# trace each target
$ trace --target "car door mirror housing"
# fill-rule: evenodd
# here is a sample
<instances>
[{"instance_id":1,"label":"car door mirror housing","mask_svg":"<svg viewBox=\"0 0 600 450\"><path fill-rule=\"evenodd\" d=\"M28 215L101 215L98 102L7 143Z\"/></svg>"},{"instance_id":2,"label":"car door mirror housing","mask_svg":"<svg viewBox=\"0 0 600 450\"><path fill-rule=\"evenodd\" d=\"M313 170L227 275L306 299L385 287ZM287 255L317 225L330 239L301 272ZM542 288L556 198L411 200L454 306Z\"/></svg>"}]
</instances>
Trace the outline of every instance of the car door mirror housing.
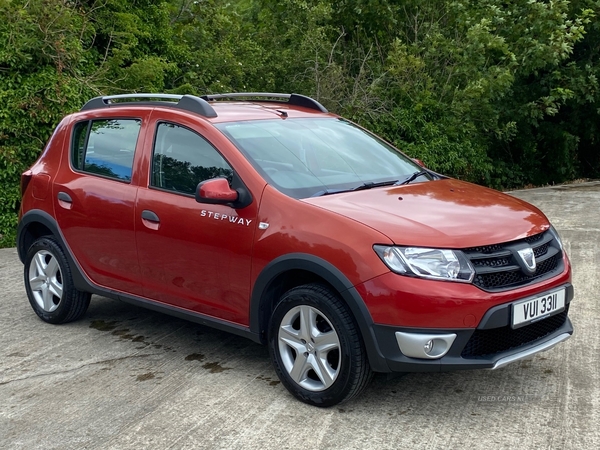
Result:
<instances>
[{"instance_id":1,"label":"car door mirror housing","mask_svg":"<svg viewBox=\"0 0 600 450\"><path fill-rule=\"evenodd\" d=\"M199 183L196 189L195 200L200 203L217 204L231 204L237 202L239 198L238 192L230 187L228 180L225 178L215 178L206 180Z\"/></svg>"}]
</instances>

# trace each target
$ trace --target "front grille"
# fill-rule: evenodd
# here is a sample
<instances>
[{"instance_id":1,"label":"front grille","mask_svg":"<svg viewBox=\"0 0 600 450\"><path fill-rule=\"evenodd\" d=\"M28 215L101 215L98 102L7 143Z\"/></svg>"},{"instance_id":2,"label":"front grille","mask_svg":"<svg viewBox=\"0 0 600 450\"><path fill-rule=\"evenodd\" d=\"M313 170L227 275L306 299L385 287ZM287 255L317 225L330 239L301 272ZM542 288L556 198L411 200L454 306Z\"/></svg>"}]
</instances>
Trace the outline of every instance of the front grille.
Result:
<instances>
[{"instance_id":1,"label":"front grille","mask_svg":"<svg viewBox=\"0 0 600 450\"><path fill-rule=\"evenodd\" d=\"M533 243L538 241L544 237L544 233L540 233L540 234L535 235L524 238L523 240L530 244L534 244Z\"/></svg>"},{"instance_id":2,"label":"front grille","mask_svg":"<svg viewBox=\"0 0 600 450\"><path fill-rule=\"evenodd\" d=\"M520 269L516 270L496 272L487 274L477 275L474 280L474 284L483 288L511 287L527 283L538 277L554 270L560 261L560 255L555 255L550 258L538 264L535 274L531 275L523 273Z\"/></svg>"},{"instance_id":3,"label":"front grille","mask_svg":"<svg viewBox=\"0 0 600 450\"><path fill-rule=\"evenodd\" d=\"M534 248L534 253L536 258L537 258L546 254L548 250L549 244L550 243L546 243L536 248Z\"/></svg>"},{"instance_id":4,"label":"front grille","mask_svg":"<svg viewBox=\"0 0 600 450\"><path fill-rule=\"evenodd\" d=\"M471 337L464 348L461 355L464 358L473 358L484 357L492 355L518 347L522 345L531 343L546 336L555 331L563 325L567 319L569 303L567 304L565 311L532 324L517 329L513 329L509 326L486 330L476 330Z\"/></svg>"},{"instance_id":5,"label":"front grille","mask_svg":"<svg viewBox=\"0 0 600 450\"><path fill-rule=\"evenodd\" d=\"M553 276L563 271L562 252L558 243L550 231L546 232L515 241L501 244L468 248L463 251L475 269L475 276L473 282L477 286L488 291L499 291L523 286L532 282ZM528 246L533 250L536 262L536 269L534 273L530 273L523 268L523 264L516 251Z\"/></svg>"}]
</instances>

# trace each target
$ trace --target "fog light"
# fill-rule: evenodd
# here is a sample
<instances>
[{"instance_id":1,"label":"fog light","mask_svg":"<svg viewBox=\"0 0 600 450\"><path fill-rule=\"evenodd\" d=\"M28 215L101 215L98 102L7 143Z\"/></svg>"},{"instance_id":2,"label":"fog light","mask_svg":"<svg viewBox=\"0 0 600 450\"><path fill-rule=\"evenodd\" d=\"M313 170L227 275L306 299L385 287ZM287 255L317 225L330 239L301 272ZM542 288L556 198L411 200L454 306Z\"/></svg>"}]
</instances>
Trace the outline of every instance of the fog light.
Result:
<instances>
[{"instance_id":1,"label":"fog light","mask_svg":"<svg viewBox=\"0 0 600 450\"><path fill-rule=\"evenodd\" d=\"M430 340L424 345L424 349L425 353L430 354L433 349L434 345L434 344L433 340Z\"/></svg>"}]
</instances>

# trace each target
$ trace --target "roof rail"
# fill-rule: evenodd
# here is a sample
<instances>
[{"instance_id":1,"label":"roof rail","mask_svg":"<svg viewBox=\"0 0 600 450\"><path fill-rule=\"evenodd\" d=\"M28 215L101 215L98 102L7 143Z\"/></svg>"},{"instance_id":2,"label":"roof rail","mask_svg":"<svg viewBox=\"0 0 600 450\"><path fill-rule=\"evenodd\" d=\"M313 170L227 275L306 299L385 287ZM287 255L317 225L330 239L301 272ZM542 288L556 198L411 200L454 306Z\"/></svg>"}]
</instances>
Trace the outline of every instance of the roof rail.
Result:
<instances>
[{"instance_id":1,"label":"roof rail","mask_svg":"<svg viewBox=\"0 0 600 450\"><path fill-rule=\"evenodd\" d=\"M252 97L257 98L266 98L271 100L265 100L265 101L279 102L276 100L272 100L277 98L288 99L287 102L278 101L281 103L285 103L290 105L303 107L316 110L325 113L329 112L324 106L317 101L309 97L298 94L293 94L254 92L244 92L242 93L231 93L206 95L199 97L204 100L209 101L221 99L240 98Z\"/></svg>"},{"instance_id":2,"label":"roof rail","mask_svg":"<svg viewBox=\"0 0 600 450\"><path fill-rule=\"evenodd\" d=\"M93 109L104 108L119 106L151 105L164 106L169 106L196 113L208 118L217 117L217 113L209 103L204 99L196 96L188 95L164 94L141 93L139 94L123 94L97 97L90 100L81 108L81 111ZM132 100L124 102L113 102L113 100ZM150 99L147 101L134 101L134 99Z\"/></svg>"}]
</instances>

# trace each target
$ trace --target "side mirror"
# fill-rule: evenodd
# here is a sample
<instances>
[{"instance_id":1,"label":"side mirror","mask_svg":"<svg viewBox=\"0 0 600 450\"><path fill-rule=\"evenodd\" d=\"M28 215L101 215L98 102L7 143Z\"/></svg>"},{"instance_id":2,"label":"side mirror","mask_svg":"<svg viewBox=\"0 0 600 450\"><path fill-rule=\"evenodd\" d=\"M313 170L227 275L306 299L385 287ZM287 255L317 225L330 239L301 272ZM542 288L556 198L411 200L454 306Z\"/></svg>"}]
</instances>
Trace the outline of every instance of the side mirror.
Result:
<instances>
[{"instance_id":1,"label":"side mirror","mask_svg":"<svg viewBox=\"0 0 600 450\"><path fill-rule=\"evenodd\" d=\"M230 187L227 178L213 178L199 183L196 189L195 200L200 203L217 204L229 204L237 201L239 197L238 192Z\"/></svg>"}]
</instances>

